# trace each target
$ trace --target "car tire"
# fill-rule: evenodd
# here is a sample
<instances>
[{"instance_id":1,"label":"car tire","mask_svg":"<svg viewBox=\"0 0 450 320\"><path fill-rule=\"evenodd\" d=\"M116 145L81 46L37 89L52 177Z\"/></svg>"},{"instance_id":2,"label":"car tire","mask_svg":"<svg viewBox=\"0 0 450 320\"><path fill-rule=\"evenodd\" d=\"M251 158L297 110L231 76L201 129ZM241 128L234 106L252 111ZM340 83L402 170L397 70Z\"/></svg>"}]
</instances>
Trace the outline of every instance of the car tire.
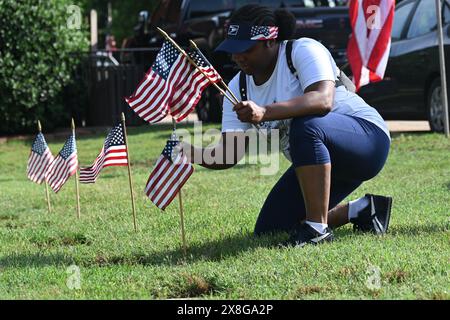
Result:
<instances>
[{"instance_id":1,"label":"car tire","mask_svg":"<svg viewBox=\"0 0 450 320\"><path fill-rule=\"evenodd\" d=\"M433 132L444 132L444 109L441 96L441 82L439 77L433 80L428 91L427 104L428 119L430 127Z\"/></svg>"}]
</instances>

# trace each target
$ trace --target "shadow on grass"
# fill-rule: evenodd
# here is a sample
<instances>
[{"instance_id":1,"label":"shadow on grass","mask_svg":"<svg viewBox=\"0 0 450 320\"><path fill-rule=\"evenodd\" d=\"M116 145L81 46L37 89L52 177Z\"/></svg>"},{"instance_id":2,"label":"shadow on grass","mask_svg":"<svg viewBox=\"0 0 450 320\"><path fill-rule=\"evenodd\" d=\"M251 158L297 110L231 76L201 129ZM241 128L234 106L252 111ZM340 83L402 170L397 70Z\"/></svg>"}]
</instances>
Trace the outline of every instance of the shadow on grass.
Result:
<instances>
[{"instance_id":1,"label":"shadow on grass","mask_svg":"<svg viewBox=\"0 0 450 320\"><path fill-rule=\"evenodd\" d=\"M268 248L275 245L285 238L286 233L281 233L274 235L255 237L251 232L243 234L241 233L221 239L199 244L192 244L187 247L187 254L185 258L182 246L176 249L159 251L147 254L136 254L129 256L119 256L107 257L97 256L95 260L90 262L89 265L105 266L121 264L130 265L173 265L196 262L197 261L219 261L236 256L246 251L250 251L259 248Z\"/></svg>"},{"instance_id":2,"label":"shadow on grass","mask_svg":"<svg viewBox=\"0 0 450 320\"><path fill-rule=\"evenodd\" d=\"M406 137L409 136L424 136L432 134L432 132L430 131L404 131L400 132L390 132L391 138L398 138L402 136Z\"/></svg>"},{"instance_id":3,"label":"shadow on grass","mask_svg":"<svg viewBox=\"0 0 450 320\"><path fill-rule=\"evenodd\" d=\"M450 223L442 223L438 224L434 223L433 224L415 225L396 225L392 226L389 230L389 235L401 235L416 236L426 234L441 233L450 230Z\"/></svg>"},{"instance_id":4,"label":"shadow on grass","mask_svg":"<svg viewBox=\"0 0 450 320\"><path fill-rule=\"evenodd\" d=\"M13 254L5 256L0 257L0 269L5 268L23 268L34 267L57 266L69 266L75 262L71 258L60 254L51 254L31 253L26 254Z\"/></svg>"},{"instance_id":5,"label":"shadow on grass","mask_svg":"<svg viewBox=\"0 0 450 320\"><path fill-rule=\"evenodd\" d=\"M450 223L435 223L431 224L413 225L415 224L407 225L403 224L399 225L390 225L386 236L413 236L428 235L432 234L445 232L450 230ZM333 231L337 239L343 240L347 238L358 236L363 236L368 235L372 236L373 235L361 232L355 232L350 228L340 228Z\"/></svg>"}]
</instances>

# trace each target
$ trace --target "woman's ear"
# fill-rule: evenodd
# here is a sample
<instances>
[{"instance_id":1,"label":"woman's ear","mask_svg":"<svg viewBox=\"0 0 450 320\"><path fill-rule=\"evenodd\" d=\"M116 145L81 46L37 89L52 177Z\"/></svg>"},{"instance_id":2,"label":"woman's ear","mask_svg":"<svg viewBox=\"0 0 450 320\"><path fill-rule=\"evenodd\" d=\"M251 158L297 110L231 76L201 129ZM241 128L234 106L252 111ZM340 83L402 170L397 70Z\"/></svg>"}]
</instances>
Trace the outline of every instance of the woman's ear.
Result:
<instances>
[{"instance_id":1,"label":"woman's ear","mask_svg":"<svg viewBox=\"0 0 450 320\"><path fill-rule=\"evenodd\" d=\"M276 42L276 41L272 39L273 40L269 40L265 41L265 44L266 48L270 48L274 46Z\"/></svg>"}]
</instances>

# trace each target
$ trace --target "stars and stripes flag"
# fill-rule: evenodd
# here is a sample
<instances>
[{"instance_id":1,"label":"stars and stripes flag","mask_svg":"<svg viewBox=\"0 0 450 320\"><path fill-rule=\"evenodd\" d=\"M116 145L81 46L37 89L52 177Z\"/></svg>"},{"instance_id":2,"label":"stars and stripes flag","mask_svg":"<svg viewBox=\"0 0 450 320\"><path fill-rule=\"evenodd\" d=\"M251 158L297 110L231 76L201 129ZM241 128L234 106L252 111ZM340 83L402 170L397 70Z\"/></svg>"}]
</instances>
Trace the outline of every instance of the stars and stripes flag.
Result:
<instances>
[{"instance_id":1,"label":"stars and stripes flag","mask_svg":"<svg viewBox=\"0 0 450 320\"><path fill-rule=\"evenodd\" d=\"M193 110L200 99L203 91L210 83L208 79L202 73L189 63L188 59L180 53L176 47L171 42L166 40L158 54L155 61L150 69L133 94L125 99L129 105L141 118L150 123L155 123L161 121L170 113L177 122L182 120Z\"/></svg>"},{"instance_id":2,"label":"stars and stripes flag","mask_svg":"<svg viewBox=\"0 0 450 320\"><path fill-rule=\"evenodd\" d=\"M44 180L47 169L50 164L54 159L54 158L46 142L43 133L39 132L34 141L31 150L28 162L27 169L27 175L30 180L36 183L40 184Z\"/></svg>"},{"instance_id":3,"label":"stars and stripes flag","mask_svg":"<svg viewBox=\"0 0 450 320\"><path fill-rule=\"evenodd\" d=\"M381 81L383 79L388 60L391 42L391 34L393 22L395 5L395 0L350 0L349 8L350 20L352 32L347 49L347 54L354 78L354 82L357 90L361 87L371 82Z\"/></svg>"},{"instance_id":4,"label":"stars and stripes flag","mask_svg":"<svg viewBox=\"0 0 450 320\"><path fill-rule=\"evenodd\" d=\"M54 160L50 165L47 171L45 178L48 183L54 192L57 193L68 179L71 176L77 172L78 166L77 150L76 147L75 135L72 133L65 143L62 149Z\"/></svg>"},{"instance_id":5,"label":"stars and stripes flag","mask_svg":"<svg viewBox=\"0 0 450 320\"><path fill-rule=\"evenodd\" d=\"M201 51L195 48L191 48L186 52L195 63L206 75L210 80L213 83L217 83L221 81L222 79L220 75L215 69L205 56L203 54Z\"/></svg>"},{"instance_id":6,"label":"stars and stripes flag","mask_svg":"<svg viewBox=\"0 0 450 320\"><path fill-rule=\"evenodd\" d=\"M118 125L111 129L99 154L93 164L89 167L80 169L80 177L79 179L81 183L95 183L96 180L102 168L113 166L128 166L127 150L122 122L118 124Z\"/></svg>"},{"instance_id":7,"label":"stars and stripes flag","mask_svg":"<svg viewBox=\"0 0 450 320\"><path fill-rule=\"evenodd\" d=\"M265 40L276 39L278 35L278 27L274 26L252 26L251 29L250 33L251 37L251 40Z\"/></svg>"},{"instance_id":8,"label":"stars and stripes flag","mask_svg":"<svg viewBox=\"0 0 450 320\"><path fill-rule=\"evenodd\" d=\"M163 210L168 206L188 179L193 172L194 168L183 153L184 152L174 152L174 148L178 145L179 141L175 140L172 137L167 143L161 155L157 161L155 167L150 175L146 185L145 192L152 202L159 208Z\"/></svg>"}]
</instances>

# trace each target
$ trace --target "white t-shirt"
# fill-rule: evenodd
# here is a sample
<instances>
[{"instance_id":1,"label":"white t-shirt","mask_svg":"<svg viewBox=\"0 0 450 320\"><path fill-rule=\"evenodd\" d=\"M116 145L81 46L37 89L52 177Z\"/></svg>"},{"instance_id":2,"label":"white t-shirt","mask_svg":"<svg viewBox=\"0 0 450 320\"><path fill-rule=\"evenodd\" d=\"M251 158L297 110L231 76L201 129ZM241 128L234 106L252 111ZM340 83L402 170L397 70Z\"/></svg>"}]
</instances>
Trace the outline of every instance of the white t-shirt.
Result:
<instances>
[{"instance_id":1,"label":"white t-shirt","mask_svg":"<svg viewBox=\"0 0 450 320\"><path fill-rule=\"evenodd\" d=\"M291 73L286 60L286 40L280 44L277 63L271 77L264 83L260 85L255 84L252 76L246 76L247 86L247 99L254 101L257 105L264 106L276 102L289 100L304 94L304 89L310 85L319 81L329 80L336 81L340 71L329 51L318 41L308 38L301 38L293 42L292 61L298 74L298 79ZM380 128L390 137L386 124L377 111L366 103L363 99L356 94L348 91L343 85L336 89L332 111L338 113L362 118L375 124ZM244 131L252 127L250 123L241 122L234 111L232 111L233 106L228 100L224 98L223 107L222 132L237 131ZM289 143L289 131L291 119L264 122L258 126L262 129L269 129L278 128L280 136L280 146L285 156L290 160ZM229 88L239 99L239 73L229 82Z\"/></svg>"}]
</instances>

